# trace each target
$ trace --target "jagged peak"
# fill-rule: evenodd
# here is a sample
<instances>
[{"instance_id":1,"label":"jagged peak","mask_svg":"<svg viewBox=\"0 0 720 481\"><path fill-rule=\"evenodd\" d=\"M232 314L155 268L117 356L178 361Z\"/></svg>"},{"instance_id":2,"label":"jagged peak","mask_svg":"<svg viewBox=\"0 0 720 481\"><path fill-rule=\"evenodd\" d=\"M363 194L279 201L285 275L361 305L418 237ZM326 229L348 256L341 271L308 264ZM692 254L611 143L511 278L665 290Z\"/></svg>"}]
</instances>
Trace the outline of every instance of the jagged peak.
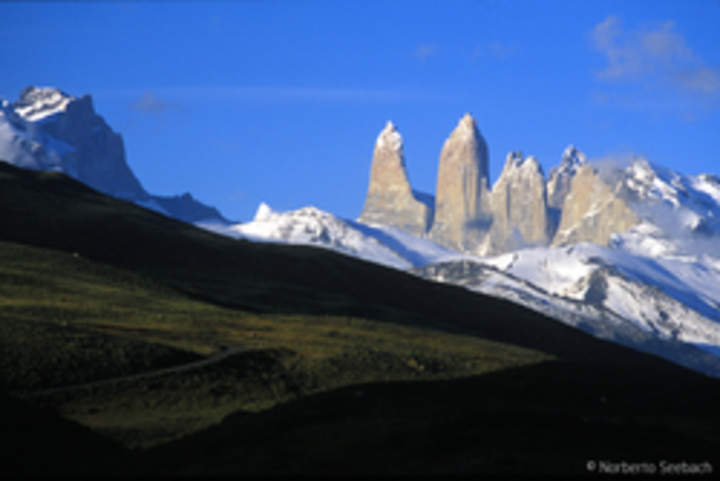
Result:
<instances>
[{"instance_id":1,"label":"jagged peak","mask_svg":"<svg viewBox=\"0 0 720 481\"><path fill-rule=\"evenodd\" d=\"M524 161L524 165L533 166L533 167L538 166L540 166L540 164L536 157L533 155L529 155L531 156L526 157Z\"/></svg>"},{"instance_id":2,"label":"jagged peak","mask_svg":"<svg viewBox=\"0 0 720 481\"><path fill-rule=\"evenodd\" d=\"M506 177L517 171L526 172L535 171L540 173L544 177L542 167L536 157L532 155L525 157L521 151L511 151L506 156L506 160L505 165L501 174L501 178Z\"/></svg>"},{"instance_id":3,"label":"jagged peak","mask_svg":"<svg viewBox=\"0 0 720 481\"><path fill-rule=\"evenodd\" d=\"M540 166L540 163L534 155L530 155L526 157L523 155L522 151L510 151L506 156L506 166L510 165L508 166L519 168L531 166L534 167Z\"/></svg>"},{"instance_id":4,"label":"jagged peak","mask_svg":"<svg viewBox=\"0 0 720 481\"><path fill-rule=\"evenodd\" d=\"M458 123L451 135L451 137L458 137L466 139L474 139L479 137L479 131L477 127L476 123L474 119L470 113L465 113Z\"/></svg>"},{"instance_id":5,"label":"jagged peak","mask_svg":"<svg viewBox=\"0 0 720 481\"><path fill-rule=\"evenodd\" d=\"M516 166L514 167L520 166L523 162L524 157L522 151L510 151L506 156L505 166Z\"/></svg>"},{"instance_id":6,"label":"jagged peak","mask_svg":"<svg viewBox=\"0 0 720 481\"><path fill-rule=\"evenodd\" d=\"M402 150L403 144L403 140L394 123L390 120L388 120L384 128L379 135L376 142L376 148L387 148L398 152Z\"/></svg>"},{"instance_id":7,"label":"jagged peak","mask_svg":"<svg viewBox=\"0 0 720 481\"><path fill-rule=\"evenodd\" d=\"M664 173L662 168L655 165L642 156L634 156L625 171L628 176L633 178L638 181L651 182L655 179L662 176L658 174Z\"/></svg>"},{"instance_id":8,"label":"jagged peak","mask_svg":"<svg viewBox=\"0 0 720 481\"><path fill-rule=\"evenodd\" d=\"M476 127L476 124L474 119L470 113L466 112L461 119L460 118L459 125L460 125L472 128Z\"/></svg>"},{"instance_id":9,"label":"jagged peak","mask_svg":"<svg viewBox=\"0 0 720 481\"><path fill-rule=\"evenodd\" d=\"M254 217L254 221L262 221L268 219L275 213L269 205L262 201L258 207L258 208Z\"/></svg>"},{"instance_id":10,"label":"jagged peak","mask_svg":"<svg viewBox=\"0 0 720 481\"><path fill-rule=\"evenodd\" d=\"M581 165L587 163L587 159L586 155L572 144L569 144L563 152L562 157L561 163L565 165L573 165L571 166Z\"/></svg>"},{"instance_id":11,"label":"jagged peak","mask_svg":"<svg viewBox=\"0 0 720 481\"><path fill-rule=\"evenodd\" d=\"M32 85L23 89L20 93L19 100L13 103L13 108L16 113L23 118L29 121L37 121L59 112L64 112L70 102L76 98L54 87L40 87Z\"/></svg>"}]
</instances>

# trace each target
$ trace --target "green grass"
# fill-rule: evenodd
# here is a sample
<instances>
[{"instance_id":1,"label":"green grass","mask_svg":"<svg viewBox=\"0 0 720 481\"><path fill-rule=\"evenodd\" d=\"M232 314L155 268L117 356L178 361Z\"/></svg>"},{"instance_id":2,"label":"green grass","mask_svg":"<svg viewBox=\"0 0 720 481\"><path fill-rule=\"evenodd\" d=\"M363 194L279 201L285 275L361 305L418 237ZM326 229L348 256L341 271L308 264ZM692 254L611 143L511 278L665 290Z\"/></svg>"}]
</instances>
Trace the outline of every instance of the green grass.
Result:
<instances>
[{"instance_id":1,"label":"green grass","mask_svg":"<svg viewBox=\"0 0 720 481\"><path fill-rule=\"evenodd\" d=\"M0 362L0 380L6 387L29 396L34 391L118 377L196 360L230 346L249 350L210 366L182 373L169 373L145 379L119 382L33 397L34 401L57 408L66 417L80 422L130 446L149 446L182 436L216 423L237 410L256 413L292 399L353 384L376 381L439 379L472 375L548 360L553 356L521 347L434 330L338 315L262 314L215 306L185 296L150 279L66 253L0 241L0 344L5 354Z\"/></svg>"}]
</instances>

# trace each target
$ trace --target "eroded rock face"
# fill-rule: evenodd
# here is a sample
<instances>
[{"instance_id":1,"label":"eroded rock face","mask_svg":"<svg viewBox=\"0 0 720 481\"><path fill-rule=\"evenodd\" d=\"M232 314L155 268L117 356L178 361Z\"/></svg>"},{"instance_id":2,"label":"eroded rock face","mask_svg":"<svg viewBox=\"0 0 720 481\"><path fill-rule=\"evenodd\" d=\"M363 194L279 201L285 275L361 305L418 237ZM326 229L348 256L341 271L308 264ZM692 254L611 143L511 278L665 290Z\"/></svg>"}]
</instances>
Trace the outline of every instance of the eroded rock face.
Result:
<instances>
[{"instance_id":1,"label":"eroded rock face","mask_svg":"<svg viewBox=\"0 0 720 481\"><path fill-rule=\"evenodd\" d=\"M561 162L559 166L552 169L550 173L547 185L547 189L548 207L561 209L565 198L569 192L572 179L579 168L587 163L587 159L584 153L580 151L572 145L569 145L563 153Z\"/></svg>"},{"instance_id":2,"label":"eroded rock face","mask_svg":"<svg viewBox=\"0 0 720 481\"><path fill-rule=\"evenodd\" d=\"M54 88L28 87L21 92L19 100L13 104L15 112L54 138L70 146L62 155L63 170L70 173L79 180L110 195L131 199L147 197L146 193L126 162L122 137L111 129L104 120L94 110L91 97L86 95L78 99Z\"/></svg>"},{"instance_id":3,"label":"eroded rock face","mask_svg":"<svg viewBox=\"0 0 720 481\"><path fill-rule=\"evenodd\" d=\"M547 245L549 241L549 225L545 179L542 168L536 158L532 156L524 158L520 152L512 152L507 155L505 165L501 175L493 186L490 203L493 221L484 254L497 254L531 245Z\"/></svg>"},{"instance_id":4,"label":"eroded rock face","mask_svg":"<svg viewBox=\"0 0 720 481\"><path fill-rule=\"evenodd\" d=\"M623 186L622 182L608 183L593 166L588 164L580 167L571 182L570 189L563 202L562 214L559 226L552 242L553 245L562 245L580 242L591 242L606 246L612 233L622 233L639 223L639 219L623 197L622 192Z\"/></svg>"},{"instance_id":5,"label":"eroded rock face","mask_svg":"<svg viewBox=\"0 0 720 481\"><path fill-rule=\"evenodd\" d=\"M397 227L417 235L425 234L431 221L431 209L415 197L409 182L404 159L402 138L393 123L389 121L378 137L375 146L371 168L369 187L365 202L359 221L370 224L381 224Z\"/></svg>"},{"instance_id":6,"label":"eroded rock face","mask_svg":"<svg viewBox=\"0 0 720 481\"><path fill-rule=\"evenodd\" d=\"M466 251L476 251L485 237L490 226L489 209L489 174L487 145L470 114L466 114L445 142L440 157L437 182L434 220L429 235L432 240L451 248Z\"/></svg>"}]
</instances>

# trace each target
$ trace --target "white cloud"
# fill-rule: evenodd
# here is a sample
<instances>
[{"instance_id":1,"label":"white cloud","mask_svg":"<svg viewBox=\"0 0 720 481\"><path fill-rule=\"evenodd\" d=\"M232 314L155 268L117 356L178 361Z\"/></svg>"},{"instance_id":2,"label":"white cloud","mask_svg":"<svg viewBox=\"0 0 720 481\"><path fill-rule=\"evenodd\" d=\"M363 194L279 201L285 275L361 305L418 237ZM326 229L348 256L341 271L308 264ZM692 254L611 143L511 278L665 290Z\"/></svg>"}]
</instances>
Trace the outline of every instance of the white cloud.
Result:
<instances>
[{"instance_id":1,"label":"white cloud","mask_svg":"<svg viewBox=\"0 0 720 481\"><path fill-rule=\"evenodd\" d=\"M598 74L598 78L606 80L659 81L667 86L698 94L714 94L720 92L720 71L707 65L701 57L691 49L682 35L676 31L674 21L667 21L652 28L625 29L617 17L610 16L592 28L591 38L595 48L606 57L607 65Z\"/></svg>"}]
</instances>

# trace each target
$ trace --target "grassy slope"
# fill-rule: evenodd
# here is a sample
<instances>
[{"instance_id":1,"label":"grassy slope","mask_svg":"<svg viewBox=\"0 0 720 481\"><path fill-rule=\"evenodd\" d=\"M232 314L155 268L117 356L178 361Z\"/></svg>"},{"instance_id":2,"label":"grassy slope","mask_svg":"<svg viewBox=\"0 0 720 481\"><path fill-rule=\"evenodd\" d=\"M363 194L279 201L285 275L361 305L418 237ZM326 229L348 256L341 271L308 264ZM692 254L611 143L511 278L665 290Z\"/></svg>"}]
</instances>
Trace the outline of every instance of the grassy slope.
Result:
<instances>
[{"instance_id":1,"label":"grassy slope","mask_svg":"<svg viewBox=\"0 0 720 481\"><path fill-rule=\"evenodd\" d=\"M669 436L673 443L644 442L651 449L695 448L698 453L717 440L717 431L718 383L656 358L602 342L516 305L438 284L319 249L240 242L220 237L104 196L60 175L24 171L0 164L0 295L0 316L5 334L0 345L7 353L0 368L6 386L27 390L133 372L213 353L226 344L250 349L204 369L44 396L40 401L131 446L150 445L193 432L238 411L221 425L137 459L143 470L150 466L210 469L220 459L221 465L236 471L350 470L426 470L433 466L445 470L516 471L525 466L557 466L594 454L567 439L609 443L629 447L658 433ZM454 378L473 375L466 381L444 381L443 385L386 383L329 392L333 388L365 382ZM534 452L555 443L558 447L547 460ZM636 424L635 438L620 427L625 420ZM526 447L509 453L520 435ZM612 399L610 412L600 399ZM36 372L33 376L16 376L16 372ZM49 371L56 361L64 368ZM535 364L555 357L561 361Z\"/></svg>"},{"instance_id":2,"label":"grassy slope","mask_svg":"<svg viewBox=\"0 0 720 481\"><path fill-rule=\"evenodd\" d=\"M0 350L0 384L25 396L44 389L96 381L194 361L229 346L247 350L211 366L180 373L169 373L140 380L122 381L31 397L37 402L57 407L68 417L100 430L131 446L148 446L203 428L235 410L256 411L296 397L354 383L381 380L426 379L466 376L551 359L546 353L471 337L344 316L297 314L264 314L220 307L186 297L151 280L66 253L0 241Z\"/></svg>"}]
</instances>

